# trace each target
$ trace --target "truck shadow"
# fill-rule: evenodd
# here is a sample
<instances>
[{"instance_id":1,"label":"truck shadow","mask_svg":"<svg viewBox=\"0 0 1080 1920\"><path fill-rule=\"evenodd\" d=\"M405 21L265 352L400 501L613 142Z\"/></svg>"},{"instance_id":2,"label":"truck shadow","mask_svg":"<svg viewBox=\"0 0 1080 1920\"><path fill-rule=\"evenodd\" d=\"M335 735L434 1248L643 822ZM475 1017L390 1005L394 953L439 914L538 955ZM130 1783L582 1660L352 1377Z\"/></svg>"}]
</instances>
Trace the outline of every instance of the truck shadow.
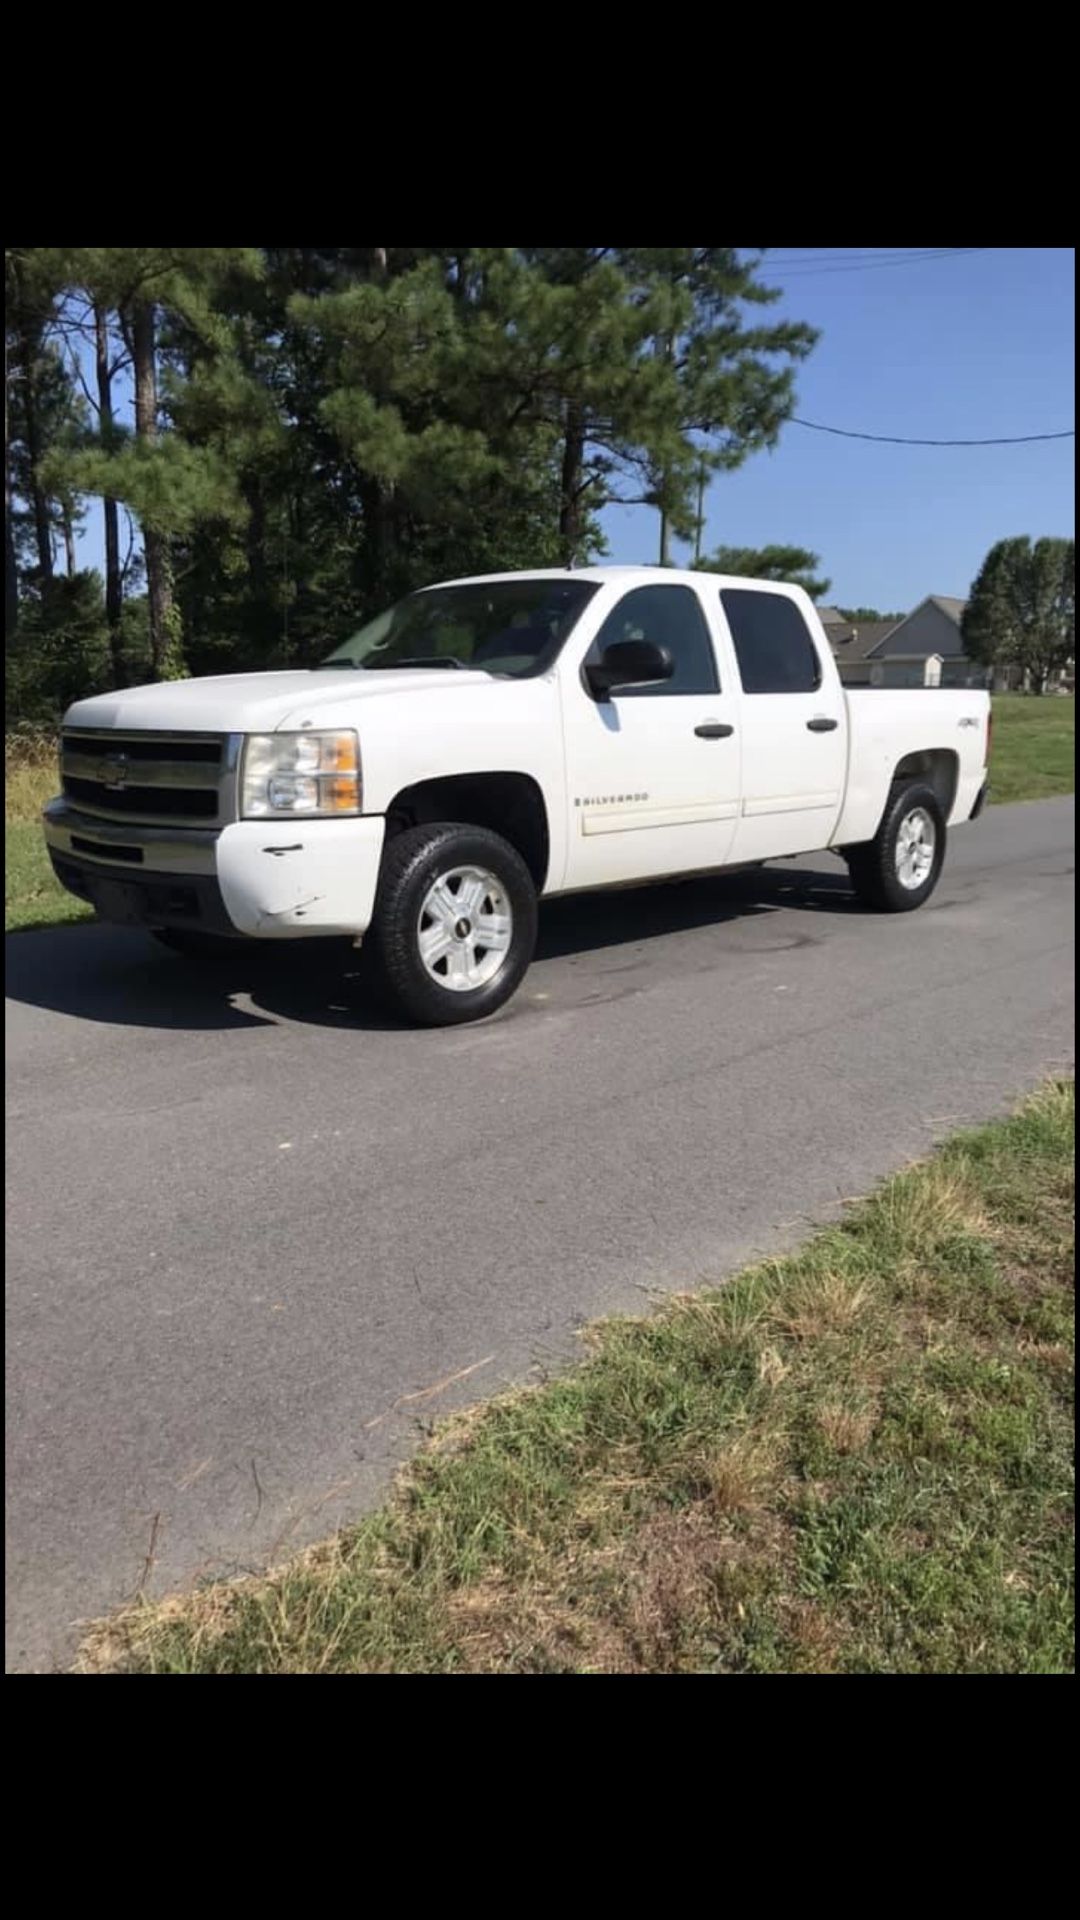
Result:
<instances>
[{"instance_id":1,"label":"truck shadow","mask_svg":"<svg viewBox=\"0 0 1080 1920\"><path fill-rule=\"evenodd\" d=\"M140 930L89 922L6 935L6 997L12 1002L110 1025L197 1031L257 1028L284 1020L364 1031L400 1028L400 1020L381 1005L360 956L345 941L263 944L239 942L213 963L199 965L167 952ZM836 915L860 913L844 873L771 867L751 872L554 900L542 908L537 963L625 946L634 948L673 935L787 911Z\"/></svg>"},{"instance_id":2,"label":"truck shadow","mask_svg":"<svg viewBox=\"0 0 1080 1920\"><path fill-rule=\"evenodd\" d=\"M636 945L648 940L788 909L829 914L862 913L845 871L810 871L799 868L772 867L590 894L567 896L551 901L542 910L536 960L558 958L613 946Z\"/></svg>"}]
</instances>

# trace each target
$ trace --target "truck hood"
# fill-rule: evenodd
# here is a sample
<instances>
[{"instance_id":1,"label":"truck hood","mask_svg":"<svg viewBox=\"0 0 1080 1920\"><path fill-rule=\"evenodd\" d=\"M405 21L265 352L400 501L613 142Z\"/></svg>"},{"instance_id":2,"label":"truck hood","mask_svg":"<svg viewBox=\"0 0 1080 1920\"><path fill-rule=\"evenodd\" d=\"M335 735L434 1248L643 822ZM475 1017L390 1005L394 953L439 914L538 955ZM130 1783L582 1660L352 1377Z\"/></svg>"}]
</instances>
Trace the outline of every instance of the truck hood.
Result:
<instances>
[{"instance_id":1,"label":"truck hood","mask_svg":"<svg viewBox=\"0 0 1080 1920\"><path fill-rule=\"evenodd\" d=\"M65 726L129 730L240 732L273 731L292 720L296 725L317 713L320 707L372 700L389 694L457 690L502 684L481 670L405 669L366 671L351 668L225 675L160 683L94 696L77 703L65 714Z\"/></svg>"}]
</instances>

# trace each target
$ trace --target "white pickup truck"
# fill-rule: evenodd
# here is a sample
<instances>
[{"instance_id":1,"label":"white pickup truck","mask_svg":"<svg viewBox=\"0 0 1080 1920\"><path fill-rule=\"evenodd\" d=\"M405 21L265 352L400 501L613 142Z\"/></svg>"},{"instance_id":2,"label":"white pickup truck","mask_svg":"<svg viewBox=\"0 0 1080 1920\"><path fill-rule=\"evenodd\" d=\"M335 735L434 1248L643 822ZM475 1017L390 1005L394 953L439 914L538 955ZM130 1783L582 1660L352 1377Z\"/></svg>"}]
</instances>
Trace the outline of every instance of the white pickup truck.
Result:
<instances>
[{"instance_id":1,"label":"white pickup truck","mask_svg":"<svg viewBox=\"0 0 1080 1920\"><path fill-rule=\"evenodd\" d=\"M874 908L897 912L921 906L937 885L948 827L976 818L985 802L991 719L983 691L844 691L814 605L798 587L666 569L596 567L467 578L416 592L364 627L313 669L177 681L95 696L70 708L61 735L62 794L44 812L47 843L58 878L108 920L140 923L180 951L203 952L222 938L364 937L402 1012L428 1025L469 1021L494 1012L517 988L533 956L539 897L682 876L831 848L845 856L856 892Z\"/></svg>"}]
</instances>

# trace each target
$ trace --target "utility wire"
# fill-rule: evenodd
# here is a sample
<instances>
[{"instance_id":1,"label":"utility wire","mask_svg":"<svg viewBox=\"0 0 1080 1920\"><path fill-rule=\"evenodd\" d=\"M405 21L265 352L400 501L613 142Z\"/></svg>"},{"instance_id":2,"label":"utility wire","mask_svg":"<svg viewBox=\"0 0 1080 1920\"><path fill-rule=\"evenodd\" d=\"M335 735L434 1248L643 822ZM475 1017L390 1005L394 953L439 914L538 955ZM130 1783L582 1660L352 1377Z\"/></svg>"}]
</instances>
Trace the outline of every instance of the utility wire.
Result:
<instances>
[{"instance_id":1,"label":"utility wire","mask_svg":"<svg viewBox=\"0 0 1080 1920\"><path fill-rule=\"evenodd\" d=\"M900 445L942 447L970 447L1011 445L1063 440L1075 437L1075 430L1017 436L969 439L945 439L913 438L875 434L847 430L814 422L795 416L790 416L791 423L816 432L857 440Z\"/></svg>"},{"instance_id":2,"label":"utility wire","mask_svg":"<svg viewBox=\"0 0 1080 1920\"><path fill-rule=\"evenodd\" d=\"M784 268L781 262L769 260L767 254L761 264L763 270L784 271L785 278L806 277L813 275L836 274L867 271L908 265L929 263L988 250L977 248L943 249L889 259L868 260L863 262L826 266L805 266L801 263L790 270Z\"/></svg>"},{"instance_id":3,"label":"utility wire","mask_svg":"<svg viewBox=\"0 0 1080 1920\"><path fill-rule=\"evenodd\" d=\"M788 255L777 254L773 263L790 266L828 265L834 263L846 263L851 264L882 259L906 259L926 254L972 251L968 249L923 247L921 248L857 249L836 252L813 250Z\"/></svg>"},{"instance_id":4,"label":"utility wire","mask_svg":"<svg viewBox=\"0 0 1080 1920\"><path fill-rule=\"evenodd\" d=\"M973 248L969 246L886 246L886 248L852 248L845 253L778 253L774 255L765 249L765 258L772 267L862 267L879 259L890 261L902 259L925 259L943 253L986 253L986 248Z\"/></svg>"}]
</instances>

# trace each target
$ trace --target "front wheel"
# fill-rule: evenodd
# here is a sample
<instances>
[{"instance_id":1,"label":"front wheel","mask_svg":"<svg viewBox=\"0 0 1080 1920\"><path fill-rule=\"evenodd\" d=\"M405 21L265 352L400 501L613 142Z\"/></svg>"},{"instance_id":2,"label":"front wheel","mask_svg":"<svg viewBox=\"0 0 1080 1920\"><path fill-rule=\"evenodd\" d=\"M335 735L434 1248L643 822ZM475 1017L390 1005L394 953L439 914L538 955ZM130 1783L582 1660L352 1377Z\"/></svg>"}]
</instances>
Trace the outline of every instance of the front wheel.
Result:
<instances>
[{"instance_id":1,"label":"front wheel","mask_svg":"<svg viewBox=\"0 0 1080 1920\"><path fill-rule=\"evenodd\" d=\"M413 828L392 839L386 846L370 938L385 985L401 1010L419 1023L434 1026L469 1022L492 1014L512 996L531 962L537 933L537 897L531 874L516 850L500 836L484 828L449 823Z\"/></svg>"},{"instance_id":2,"label":"front wheel","mask_svg":"<svg viewBox=\"0 0 1080 1920\"><path fill-rule=\"evenodd\" d=\"M936 889L944 861L947 833L945 816L936 792L925 784L912 784L894 788L874 841L846 850L845 856L855 891L864 902L882 912L908 912L920 907Z\"/></svg>"}]
</instances>

